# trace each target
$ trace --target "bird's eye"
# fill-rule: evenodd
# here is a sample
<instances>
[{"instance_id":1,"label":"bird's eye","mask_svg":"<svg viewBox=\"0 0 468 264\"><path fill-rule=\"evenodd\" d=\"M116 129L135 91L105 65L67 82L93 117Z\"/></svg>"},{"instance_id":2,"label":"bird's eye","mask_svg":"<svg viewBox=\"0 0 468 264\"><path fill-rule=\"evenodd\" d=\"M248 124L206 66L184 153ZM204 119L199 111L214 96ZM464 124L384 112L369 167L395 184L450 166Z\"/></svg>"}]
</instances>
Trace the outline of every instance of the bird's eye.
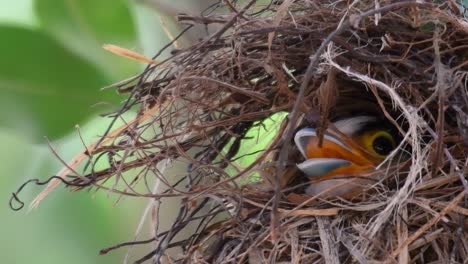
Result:
<instances>
[{"instance_id":1,"label":"bird's eye","mask_svg":"<svg viewBox=\"0 0 468 264\"><path fill-rule=\"evenodd\" d=\"M379 130L375 131L371 131L365 132L362 136L363 145L366 150L382 158L384 158L392 152L396 147L396 143L394 137L388 132L384 130Z\"/></svg>"},{"instance_id":2,"label":"bird's eye","mask_svg":"<svg viewBox=\"0 0 468 264\"><path fill-rule=\"evenodd\" d=\"M387 155L395 148L392 140L388 138L383 136L378 136L380 137L375 138L372 145L373 149L377 154L382 155Z\"/></svg>"}]
</instances>

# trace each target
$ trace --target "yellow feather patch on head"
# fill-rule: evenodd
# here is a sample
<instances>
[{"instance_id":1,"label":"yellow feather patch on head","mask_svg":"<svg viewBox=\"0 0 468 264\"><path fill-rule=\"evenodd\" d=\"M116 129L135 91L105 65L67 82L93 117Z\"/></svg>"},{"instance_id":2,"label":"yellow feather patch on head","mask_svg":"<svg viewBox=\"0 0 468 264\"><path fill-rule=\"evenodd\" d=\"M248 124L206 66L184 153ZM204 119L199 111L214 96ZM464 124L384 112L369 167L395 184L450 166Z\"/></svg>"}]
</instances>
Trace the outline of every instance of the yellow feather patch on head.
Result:
<instances>
[{"instance_id":1,"label":"yellow feather patch on head","mask_svg":"<svg viewBox=\"0 0 468 264\"><path fill-rule=\"evenodd\" d=\"M383 159L396 147L396 143L395 139L392 134L385 130L374 129L368 130L363 132L362 134L358 135L357 139L360 144L366 151L375 156ZM383 149L378 147L383 147L375 144L380 142L379 141L386 144Z\"/></svg>"}]
</instances>

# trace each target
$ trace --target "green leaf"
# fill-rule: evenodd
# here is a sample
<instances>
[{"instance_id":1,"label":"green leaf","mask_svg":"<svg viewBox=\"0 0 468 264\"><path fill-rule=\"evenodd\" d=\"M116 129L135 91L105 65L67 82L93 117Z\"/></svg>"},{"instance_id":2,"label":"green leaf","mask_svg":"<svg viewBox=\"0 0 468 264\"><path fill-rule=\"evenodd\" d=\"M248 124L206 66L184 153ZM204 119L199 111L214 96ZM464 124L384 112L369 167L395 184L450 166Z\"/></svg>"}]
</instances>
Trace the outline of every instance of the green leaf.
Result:
<instances>
[{"instance_id":1,"label":"green leaf","mask_svg":"<svg viewBox=\"0 0 468 264\"><path fill-rule=\"evenodd\" d=\"M115 93L111 91L100 93L99 88L108 83L101 73L91 64L70 52L50 37L40 32L18 27L0 26L0 34L4 40L0 42L0 100L0 126L16 129L20 133L41 138L45 136L52 138L58 138L71 130L73 126L88 117L94 112L103 112L102 107L92 107L92 105L101 102L108 102L116 99Z\"/></svg>"},{"instance_id":2,"label":"green leaf","mask_svg":"<svg viewBox=\"0 0 468 264\"><path fill-rule=\"evenodd\" d=\"M229 175L233 176L237 175L238 171L246 168L256 161L265 149L266 150L275 138L280 128L281 124L288 114L285 112L279 112L260 122L255 122L253 126L247 132L244 140L241 141L240 147L237 153L233 158L233 162L227 167L226 171ZM259 173L255 172L245 178L241 178L239 182L241 184L247 184L257 182L261 179ZM230 143L223 149L223 153L227 153L227 152L234 140L233 138Z\"/></svg>"},{"instance_id":3,"label":"green leaf","mask_svg":"<svg viewBox=\"0 0 468 264\"><path fill-rule=\"evenodd\" d=\"M50 0L36 0L35 9L42 29L50 34L74 52L94 63L114 81L118 81L127 76L136 74L140 69L141 64L109 53L101 48L103 44L114 44L125 48L134 50L138 48L134 22L129 9L128 1L124 0L66 0L62 1Z\"/></svg>"},{"instance_id":4,"label":"green leaf","mask_svg":"<svg viewBox=\"0 0 468 264\"><path fill-rule=\"evenodd\" d=\"M18 1L4 0L0 0L0 24L21 25L25 27L37 27L37 20L34 14L33 9L33 0L24 0Z\"/></svg>"}]
</instances>

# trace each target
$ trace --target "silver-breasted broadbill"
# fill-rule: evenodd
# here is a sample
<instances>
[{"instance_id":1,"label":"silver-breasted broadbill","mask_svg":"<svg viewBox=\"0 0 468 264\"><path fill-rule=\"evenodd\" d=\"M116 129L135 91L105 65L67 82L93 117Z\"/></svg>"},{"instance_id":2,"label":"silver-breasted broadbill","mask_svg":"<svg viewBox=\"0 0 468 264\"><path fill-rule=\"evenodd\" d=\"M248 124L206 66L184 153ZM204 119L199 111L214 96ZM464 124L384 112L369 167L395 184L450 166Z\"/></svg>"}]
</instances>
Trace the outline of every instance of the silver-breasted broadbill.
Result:
<instances>
[{"instance_id":1,"label":"silver-breasted broadbill","mask_svg":"<svg viewBox=\"0 0 468 264\"><path fill-rule=\"evenodd\" d=\"M310 195L316 195L320 193L326 193L326 196L345 196L350 193L363 188L366 183L365 177L358 178L359 176L371 174L379 164L381 164L392 151L397 147L398 141L395 135L388 126L381 119L371 116L362 115L339 120L332 123L328 129L324 132L322 145L320 146L316 128L304 128L296 132L294 140L297 147L305 160L296 166L309 178L311 185L306 189L306 193ZM368 182L371 178L375 180L376 176L367 179Z\"/></svg>"}]
</instances>

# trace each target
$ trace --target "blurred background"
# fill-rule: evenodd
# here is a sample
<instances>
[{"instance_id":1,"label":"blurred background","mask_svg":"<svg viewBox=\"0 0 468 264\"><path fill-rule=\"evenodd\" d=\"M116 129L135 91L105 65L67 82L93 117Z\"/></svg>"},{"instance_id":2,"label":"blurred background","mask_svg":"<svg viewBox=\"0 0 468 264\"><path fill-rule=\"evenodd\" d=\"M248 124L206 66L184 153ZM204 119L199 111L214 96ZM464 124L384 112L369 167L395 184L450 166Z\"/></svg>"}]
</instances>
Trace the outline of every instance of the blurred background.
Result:
<instances>
[{"instance_id":1,"label":"blurred background","mask_svg":"<svg viewBox=\"0 0 468 264\"><path fill-rule=\"evenodd\" d=\"M183 0L175 1L153 0L22 0L16 1L0 0L0 199L4 205L0 211L0 254L2 263L121 263L126 250L119 250L104 256L97 256L100 249L132 239L141 216L145 201L125 198L116 205L117 197L105 192L87 192L71 193L60 187L42 202L39 208L28 212L27 205L44 187L28 185L20 197L27 203L23 211L15 212L8 208L9 196L25 181L32 178L45 179L57 173L62 165L50 151L47 140L64 160L68 160L83 148L76 126L77 124L86 144L93 143L109 124L109 119L99 117L98 114L116 110L125 98L118 95L112 88L101 92L100 88L138 74L145 65L109 53L101 48L103 44L114 44L151 57L162 47L170 41L164 30L170 30L174 36L182 29L174 23L174 15L179 12L198 13L215 0ZM179 42L184 46L195 40L189 36ZM199 37L207 33L203 28L194 36Z\"/></svg>"}]
</instances>

